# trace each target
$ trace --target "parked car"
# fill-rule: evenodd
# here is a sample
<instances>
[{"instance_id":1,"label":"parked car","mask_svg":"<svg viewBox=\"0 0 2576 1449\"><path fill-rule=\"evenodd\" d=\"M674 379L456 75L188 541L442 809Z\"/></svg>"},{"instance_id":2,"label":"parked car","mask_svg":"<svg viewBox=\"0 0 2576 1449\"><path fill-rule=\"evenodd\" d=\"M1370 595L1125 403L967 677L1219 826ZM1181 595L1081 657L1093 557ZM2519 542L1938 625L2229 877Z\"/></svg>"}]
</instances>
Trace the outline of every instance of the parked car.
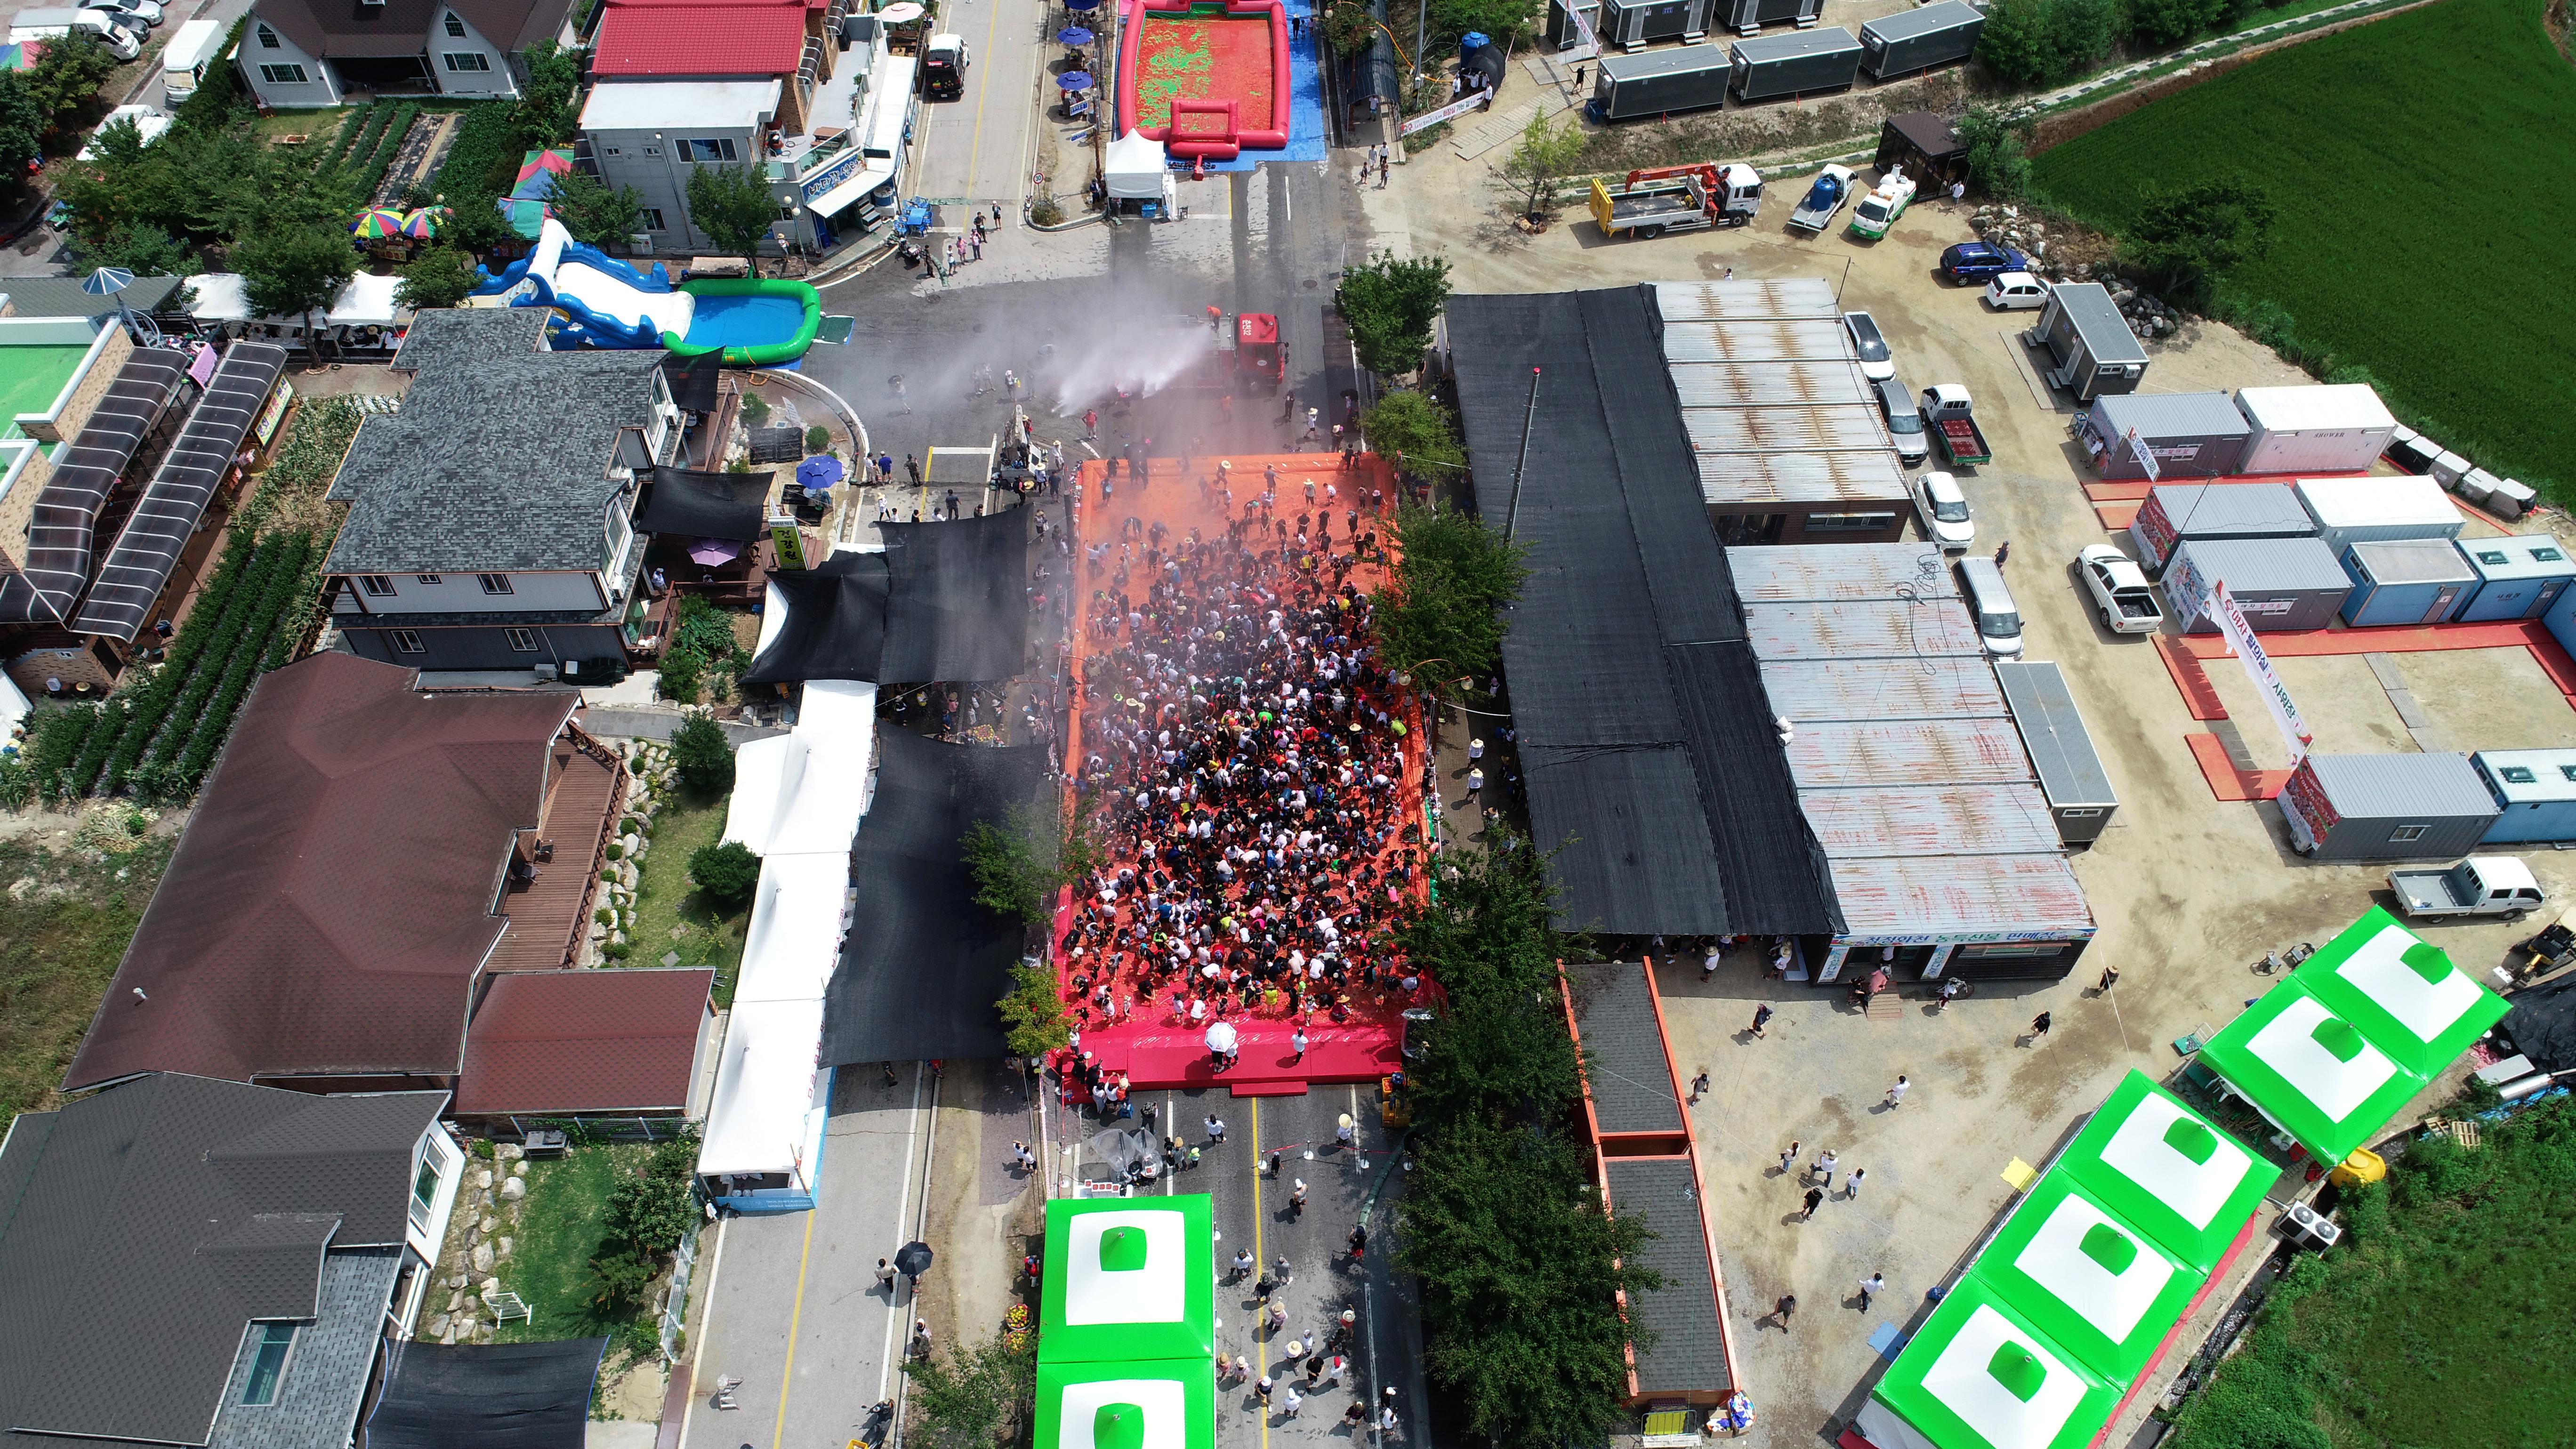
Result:
<instances>
[{"instance_id":1,"label":"parked car","mask_svg":"<svg viewBox=\"0 0 2576 1449\"><path fill-rule=\"evenodd\" d=\"M2077 571L2104 627L2116 633L2153 633L2161 626L2163 615L2142 569L2112 544L2092 544L2080 550L2076 558Z\"/></svg>"},{"instance_id":2,"label":"parked car","mask_svg":"<svg viewBox=\"0 0 2576 1449\"><path fill-rule=\"evenodd\" d=\"M2022 624L2016 604L2006 587L2000 567L1989 558L1973 556L1963 559L1956 565L1967 603L1984 649L1989 655L2002 658L2019 658L2023 649Z\"/></svg>"},{"instance_id":3,"label":"parked car","mask_svg":"<svg viewBox=\"0 0 2576 1449\"><path fill-rule=\"evenodd\" d=\"M1991 278L1983 295L1984 302L1990 310L2025 310L2042 308L2047 302L2051 291L2049 284L2025 272L2006 272Z\"/></svg>"},{"instance_id":4,"label":"parked car","mask_svg":"<svg viewBox=\"0 0 2576 1449\"><path fill-rule=\"evenodd\" d=\"M81 8L124 12L133 16L143 30L158 26L164 21L164 9L158 0L78 0Z\"/></svg>"},{"instance_id":5,"label":"parked car","mask_svg":"<svg viewBox=\"0 0 2576 1449\"><path fill-rule=\"evenodd\" d=\"M2450 866L2390 870L2386 880L2404 915L2419 921L2494 915L2516 922L2545 902L2545 894L2525 862L2512 856L2470 856Z\"/></svg>"},{"instance_id":6,"label":"parked car","mask_svg":"<svg viewBox=\"0 0 2576 1449\"><path fill-rule=\"evenodd\" d=\"M1854 345L1864 378L1874 382L1892 378L1895 374L1891 351L1873 317L1864 310L1843 313L1843 323Z\"/></svg>"},{"instance_id":7,"label":"parked car","mask_svg":"<svg viewBox=\"0 0 2576 1449\"><path fill-rule=\"evenodd\" d=\"M1974 522L1963 491L1952 474L1941 471L1926 471L1914 480L1911 491L1919 525L1925 538L1936 543L1945 551L1961 551L1970 548L1974 541Z\"/></svg>"},{"instance_id":8,"label":"parked car","mask_svg":"<svg viewBox=\"0 0 2576 1449\"><path fill-rule=\"evenodd\" d=\"M2018 250L1996 246L1982 241L1970 241L1952 245L1942 252L1938 266L1939 273L1951 283L1958 284L1994 276L2006 272L2028 270L2029 258Z\"/></svg>"},{"instance_id":9,"label":"parked car","mask_svg":"<svg viewBox=\"0 0 2576 1449\"><path fill-rule=\"evenodd\" d=\"M1901 381L1891 376L1872 384L1893 443L1903 464L1909 467L1923 463L1929 457L1930 445L1923 418L1915 407L1912 393Z\"/></svg>"}]
</instances>

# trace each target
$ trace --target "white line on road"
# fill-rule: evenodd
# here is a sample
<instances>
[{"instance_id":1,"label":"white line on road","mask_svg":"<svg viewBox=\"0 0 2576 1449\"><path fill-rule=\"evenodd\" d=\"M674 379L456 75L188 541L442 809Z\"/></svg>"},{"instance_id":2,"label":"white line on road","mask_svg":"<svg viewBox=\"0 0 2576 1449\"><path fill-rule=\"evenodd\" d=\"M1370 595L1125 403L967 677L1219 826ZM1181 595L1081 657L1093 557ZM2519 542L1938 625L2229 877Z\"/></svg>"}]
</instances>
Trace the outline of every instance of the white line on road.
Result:
<instances>
[{"instance_id":1,"label":"white line on road","mask_svg":"<svg viewBox=\"0 0 2576 1449\"><path fill-rule=\"evenodd\" d=\"M940 1079L933 1077L926 1124L920 1131L922 1143L922 1198L912 1237L916 1240L926 1240L926 1226L933 1157L935 1150L936 1112L940 1095ZM900 1449L909 1379L907 1375L895 1383L894 1406L886 1449ZM917 1069L915 1088L915 1120L918 1127L923 1121L923 1110L919 1104L921 1077L928 1074L927 1064ZM881 1361L880 1402L885 1399L884 1382L892 1366L890 1358ZM893 1295L890 1291L889 1314L889 1335L895 1326ZM905 1194L908 1198L911 1177L908 1142ZM917 1290L908 1303L917 1304ZM909 1353L909 1336L904 1350Z\"/></svg>"},{"instance_id":2,"label":"white line on road","mask_svg":"<svg viewBox=\"0 0 2576 1449\"><path fill-rule=\"evenodd\" d=\"M904 1175L898 1199L896 1221L900 1227L904 1206L909 1200L914 1147L920 1131L920 1105L923 1070L917 1066L904 1163ZM888 1318L882 1351L878 1403L885 1400L894 1363L894 1339L898 1314L898 1296L889 1284ZM899 1416L889 1440L900 1437Z\"/></svg>"},{"instance_id":3,"label":"white line on road","mask_svg":"<svg viewBox=\"0 0 2576 1449\"><path fill-rule=\"evenodd\" d=\"M691 1389L684 1408L679 1443L684 1449L688 1442L688 1431L698 1397L697 1375L702 1364L705 1343L710 1334L727 1228L729 1220L720 1216L703 1299L705 1311L701 1318L698 1340L691 1346L690 1365Z\"/></svg>"}]
</instances>

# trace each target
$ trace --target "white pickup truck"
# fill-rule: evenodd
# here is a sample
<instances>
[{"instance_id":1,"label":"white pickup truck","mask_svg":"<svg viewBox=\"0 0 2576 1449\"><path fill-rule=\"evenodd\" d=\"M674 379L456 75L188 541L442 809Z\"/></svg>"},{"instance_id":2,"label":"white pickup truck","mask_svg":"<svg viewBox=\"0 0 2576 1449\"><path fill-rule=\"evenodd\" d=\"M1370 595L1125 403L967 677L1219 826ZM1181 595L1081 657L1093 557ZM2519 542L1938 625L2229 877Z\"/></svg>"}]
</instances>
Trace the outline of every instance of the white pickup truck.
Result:
<instances>
[{"instance_id":1,"label":"white pickup truck","mask_svg":"<svg viewBox=\"0 0 2576 1449\"><path fill-rule=\"evenodd\" d=\"M2546 896L2528 866L2518 858L2507 856L2472 856L2446 867L2390 870L2386 880L2404 916L2426 921L2475 916L2500 916L2516 921L2543 904Z\"/></svg>"}]
</instances>

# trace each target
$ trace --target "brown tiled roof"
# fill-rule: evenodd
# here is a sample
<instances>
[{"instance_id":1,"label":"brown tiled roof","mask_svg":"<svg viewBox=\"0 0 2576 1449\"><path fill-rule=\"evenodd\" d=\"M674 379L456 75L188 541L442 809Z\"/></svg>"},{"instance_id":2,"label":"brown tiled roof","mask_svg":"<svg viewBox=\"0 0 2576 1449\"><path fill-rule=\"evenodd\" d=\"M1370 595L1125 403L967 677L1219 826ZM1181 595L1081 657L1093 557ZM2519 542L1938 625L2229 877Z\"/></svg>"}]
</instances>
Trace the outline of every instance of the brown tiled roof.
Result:
<instances>
[{"instance_id":1,"label":"brown tiled roof","mask_svg":"<svg viewBox=\"0 0 2576 1449\"><path fill-rule=\"evenodd\" d=\"M483 37L512 54L559 32L571 7L571 0L386 0L382 3L360 3L356 0L257 0L254 15L286 35L309 54L321 57L388 57L418 55L428 48L432 24L443 9L455 9Z\"/></svg>"},{"instance_id":2,"label":"brown tiled roof","mask_svg":"<svg viewBox=\"0 0 2576 1449\"><path fill-rule=\"evenodd\" d=\"M268 674L256 687L64 1083L72 1090L155 1069L237 1080L304 1075L446 1075L458 1070L472 984L508 923L493 912L515 832L539 825L552 741L579 700L570 692L421 695L409 670L328 652Z\"/></svg>"},{"instance_id":3,"label":"brown tiled roof","mask_svg":"<svg viewBox=\"0 0 2576 1449\"><path fill-rule=\"evenodd\" d=\"M494 974L468 1031L454 1109L459 1115L610 1113L684 1109L688 1104L714 971L704 969L610 969Z\"/></svg>"}]
</instances>

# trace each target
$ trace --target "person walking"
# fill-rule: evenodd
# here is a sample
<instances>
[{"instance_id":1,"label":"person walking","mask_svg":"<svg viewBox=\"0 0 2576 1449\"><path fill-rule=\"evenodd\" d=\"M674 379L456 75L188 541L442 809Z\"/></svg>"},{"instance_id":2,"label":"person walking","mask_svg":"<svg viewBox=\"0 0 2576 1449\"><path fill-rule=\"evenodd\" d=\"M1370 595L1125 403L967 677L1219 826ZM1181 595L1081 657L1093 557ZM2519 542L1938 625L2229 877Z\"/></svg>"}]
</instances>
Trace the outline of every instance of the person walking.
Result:
<instances>
[{"instance_id":1,"label":"person walking","mask_svg":"<svg viewBox=\"0 0 2576 1449\"><path fill-rule=\"evenodd\" d=\"M1810 1186L1804 1195L1801 1221L1812 1220L1813 1213L1825 1198L1825 1192L1820 1188Z\"/></svg>"},{"instance_id":2,"label":"person walking","mask_svg":"<svg viewBox=\"0 0 2576 1449\"><path fill-rule=\"evenodd\" d=\"M911 486L920 487L923 483L923 475L916 455L908 453L905 462L907 475Z\"/></svg>"},{"instance_id":3,"label":"person walking","mask_svg":"<svg viewBox=\"0 0 2576 1449\"><path fill-rule=\"evenodd\" d=\"M2120 976L2120 970L2115 966L2106 966L2097 983L2096 995L2107 995L2116 984Z\"/></svg>"},{"instance_id":4,"label":"person walking","mask_svg":"<svg viewBox=\"0 0 2576 1449\"><path fill-rule=\"evenodd\" d=\"M1865 1169L1855 1167L1846 1179L1843 1199L1847 1202L1855 1200L1865 1174Z\"/></svg>"},{"instance_id":5,"label":"person walking","mask_svg":"<svg viewBox=\"0 0 2576 1449\"><path fill-rule=\"evenodd\" d=\"M1308 1038L1301 1025L1292 1032L1292 1065L1301 1063L1308 1047Z\"/></svg>"},{"instance_id":6,"label":"person walking","mask_svg":"<svg viewBox=\"0 0 2576 1449\"><path fill-rule=\"evenodd\" d=\"M1350 1260L1355 1267L1363 1262L1368 1235L1364 1224L1354 1226L1349 1238Z\"/></svg>"},{"instance_id":7,"label":"person walking","mask_svg":"<svg viewBox=\"0 0 2576 1449\"><path fill-rule=\"evenodd\" d=\"M1302 1179L1295 1180L1290 1199L1290 1209L1292 1221L1301 1220L1307 1202L1308 1192L1307 1186Z\"/></svg>"},{"instance_id":8,"label":"person walking","mask_svg":"<svg viewBox=\"0 0 2576 1449\"><path fill-rule=\"evenodd\" d=\"M1205 1118L1205 1130L1210 1146L1223 1145L1226 1141L1226 1124L1212 1113Z\"/></svg>"},{"instance_id":9,"label":"person walking","mask_svg":"<svg viewBox=\"0 0 2576 1449\"><path fill-rule=\"evenodd\" d=\"M1891 1109L1899 1108L1910 1087L1910 1082L1906 1075L1900 1074L1893 1085L1888 1089L1884 1104Z\"/></svg>"},{"instance_id":10,"label":"person walking","mask_svg":"<svg viewBox=\"0 0 2576 1449\"><path fill-rule=\"evenodd\" d=\"M1091 441L1097 439L1097 423L1099 414L1096 408L1086 409L1082 417L1085 429L1084 440Z\"/></svg>"},{"instance_id":11,"label":"person walking","mask_svg":"<svg viewBox=\"0 0 2576 1449\"><path fill-rule=\"evenodd\" d=\"M926 1320L916 1319L908 1349L915 1358L927 1359L931 1353L932 1332Z\"/></svg>"},{"instance_id":12,"label":"person walking","mask_svg":"<svg viewBox=\"0 0 2576 1449\"><path fill-rule=\"evenodd\" d=\"M1773 1007L1767 1003L1759 1003L1753 1017L1751 1029L1753 1036L1760 1038L1767 1036L1767 1022L1775 1015Z\"/></svg>"},{"instance_id":13,"label":"person walking","mask_svg":"<svg viewBox=\"0 0 2576 1449\"><path fill-rule=\"evenodd\" d=\"M1821 1177L1822 1185L1827 1191L1831 1191L1838 1164L1837 1154L1831 1149L1821 1150L1815 1165L1815 1173Z\"/></svg>"},{"instance_id":14,"label":"person walking","mask_svg":"<svg viewBox=\"0 0 2576 1449\"><path fill-rule=\"evenodd\" d=\"M1873 1296L1885 1292L1885 1284L1882 1273L1874 1272L1859 1283L1860 1309L1865 1312L1869 1309Z\"/></svg>"},{"instance_id":15,"label":"person walking","mask_svg":"<svg viewBox=\"0 0 2576 1449\"><path fill-rule=\"evenodd\" d=\"M1694 1105L1707 1092L1711 1075L1703 1068L1696 1073L1691 1083L1688 1101Z\"/></svg>"},{"instance_id":16,"label":"person walking","mask_svg":"<svg viewBox=\"0 0 2576 1449\"><path fill-rule=\"evenodd\" d=\"M1255 1283L1256 1303L1267 1304L1271 1296L1277 1289L1278 1285L1268 1273L1263 1273Z\"/></svg>"},{"instance_id":17,"label":"person walking","mask_svg":"<svg viewBox=\"0 0 2576 1449\"><path fill-rule=\"evenodd\" d=\"M1037 1165L1034 1153L1026 1143L1015 1140L1013 1144L1014 1159L1023 1172L1034 1171Z\"/></svg>"},{"instance_id":18,"label":"person walking","mask_svg":"<svg viewBox=\"0 0 2576 1449\"><path fill-rule=\"evenodd\" d=\"M1803 1144L1794 1140L1780 1155L1780 1170L1782 1175L1789 1175L1794 1169L1795 1163L1801 1152Z\"/></svg>"},{"instance_id":19,"label":"person walking","mask_svg":"<svg viewBox=\"0 0 2576 1449\"><path fill-rule=\"evenodd\" d=\"M1239 1249L1233 1258L1231 1271L1227 1282L1238 1282L1251 1273L1255 1266L1256 1261L1252 1252L1248 1249Z\"/></svg>"},{"instance_id":20,"label":"person walking","mask_svg":"<svg viewBox=\"0 0 2576 1449\"><path fill-rule=\"evenodd\" d=\"M889 1260L881 1258L878 1263L875 1276L878 1286L891 1293L898 1273Z\"/></svg>"},{"instance_id":21,"label":"person walking","mask_svg":"<svg viewBox=\"0 0 2576 1449\"><path fill-rule=\"evenodd\" d=\"M876 460L877 473L880 479L890 481L894 473L893 461L889 452L881 451Z\"/></svg>"},{"instance_id":22,"label":"person walking","mask_svg":"<svg viewBox=\"0 0 2576 1449\"><path fill-rule=\"evenodd\" d=\"M2028 1041L2034 1045L2038 1039L2048 1034L2052 1025L2051 1012L2043 1011L2035 1016L2030 1025Z\"/></svg>"},{"instance_id":23,"label":"person walking","mask_svg":"<svg viewBox=\"0 0 2576 1449\"><path fill-rule=\"evenodd\" d=\"M1274 1382L1271 1376L1265 1373L1256 1381L1255 1390L1258 1403L1262 1408L1266 1408L1271 1404Z\"/></svg>"},{"instance_id":24,"label":"person walking","mask_svg":"<svg viewBox=\"0 0 2576 1449\"><path fill-rule=\"evenodd\" d=\"M1779 1322L1784 1332L1788 1331L1797 1303L1795 1294L1784 1294L1775 1303L1774 1315Z\"/></svg>"},{"instance_id":25,"label":"person walking","mask_svg":"<svg viewBox=\"0 0 2576 1449\"><path fill-rule=\"evenodd\" d=\"M1994 564L1999 569L2004 566L2007 560L2011 543L2007 540L1999 545L1993 557Z\"/></svg>"},{"instance_id":26,"label":"person walking","mask_svg":"<svg viewBox=\"0 0 2576 1449\"><path fill-rule=\"evenodd\" d=\"M1721 960L1721 946L1713 940L1706 946L1702 966L1704 983L1712 980Z\"/></svg>"},{"instance_id":27,"label":"person walking","mask_svg":"<svg viewBox=\"0 0 2576 1449\"><path fill-rule=\"evenodd\" d=\"M1292 1420L1298 1417L1304 1397L1299 1393L1297 1385L1292 1381L1284 1388L1282 1400L1283 1418Z\"/></svg>"}]
</instances>

